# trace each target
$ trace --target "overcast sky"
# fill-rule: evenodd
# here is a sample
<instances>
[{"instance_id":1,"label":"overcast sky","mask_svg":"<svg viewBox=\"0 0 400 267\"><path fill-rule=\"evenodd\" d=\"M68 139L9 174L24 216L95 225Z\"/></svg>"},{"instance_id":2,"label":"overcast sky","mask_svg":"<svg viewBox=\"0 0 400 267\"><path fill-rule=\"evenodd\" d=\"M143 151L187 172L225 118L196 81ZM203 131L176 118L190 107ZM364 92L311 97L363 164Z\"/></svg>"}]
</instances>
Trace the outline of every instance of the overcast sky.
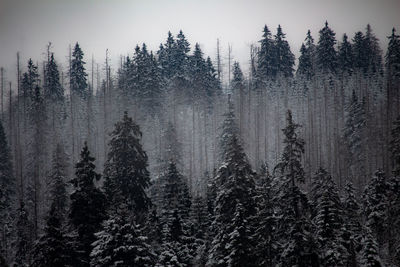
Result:
<instances>
[{"instance_id":1,"label":"overcast sky","mask_svg":"<svg viewBox=\"0 0 400 267\"><path fill-rule=\"evenodd\" d=\"M345 31L351 38L357 30L364 30L367 23L371 24L373 30L381 42L383 49L386 50L387 38L393 26L400 30L400 0L281 0L277 1L259 0L121 0L0 0L0 65L6 68L8 76L14 76L16 51L20 51L22 63L25 68L27 59L31 57L36 61L43 60L46 44L51 40L57 61L65 63L69 45L78 41L83 49L87 63L93 54L97 63L104 63L105 49L109 49L113 67L117 67L120 55L132 54L133 50L137 43L146 43L150 49L157 50L160 43L164 43L169 30L176 35L181 28L192 46L198 41L205 53L215 59L217 37L220 40L224 55L227 56L227 46L229 42L232 46L234 59L242 64L243 69L247 69L250 43L255 43L261 38L263 26L267 23L273 34L280 23L291 47L297 58L299 49L309 28L315 40L318 41L318 32L323 26L326 19L336 34L339 41Z\"/></svg>"}]
</instances>

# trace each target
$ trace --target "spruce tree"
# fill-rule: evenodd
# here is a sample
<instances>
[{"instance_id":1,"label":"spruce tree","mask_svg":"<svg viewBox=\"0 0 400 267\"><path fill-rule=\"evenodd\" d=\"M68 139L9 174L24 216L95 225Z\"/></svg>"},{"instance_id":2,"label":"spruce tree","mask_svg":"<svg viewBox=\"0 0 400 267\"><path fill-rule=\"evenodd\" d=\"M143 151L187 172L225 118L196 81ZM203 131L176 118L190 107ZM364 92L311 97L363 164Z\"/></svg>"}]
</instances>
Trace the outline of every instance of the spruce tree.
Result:
<instances>
[{"instance_id":1,"label":"spruce tree","mask_svg":"<svg viewBox=\"0 0 400 267\"><path fill-rule=\"evenodd\" d=\"M123 267L136 266L140 267L149 266L153 266L155 257L147 240L146 236L142 235L140 228L136 223L127 220L128 214L115 214L103 223L102 230L95 234L96 238L92 245L93 249L90 256L91 258L90 266L102 267L111 266L119 266Z\"/></svg>"},{"instance_id":2,"label":"spruce tree","mask_svg":"<svg viewBox=\"0 0 400 267\"><path fill-rule=\"evenodd\" d=\"M268 79L274 78L277 72L275 59L276 61L275 50L275 44L270 31L266 24L263 30L263 39L259 41L261 45L260 44L260 49L258 53L257 70L257 78L262 81L266 81Z\"/></svg>"},{"instance_id":3,"label":"spruce tree","mask_svg":"<svg viewBox=\"0 0 400 267\"><path fill-rule=\"evenodd\" d=\"M304 141L298 135L297 130L300 126L293 121L291 110L287 111L287 126L283 129L285 146L280 161L275 168L276 177L273 184L275 192L274 202L277 203L277 214L278 218L277 225L277 233L280 238L278 242L281 242L280 251L280 256L278 263L285 266L309 266L315 264L316 251L312 247L312 239L309 233L311 229L309 218L307 214L308 205L308 201L305 195L300 189L300 185L305 182L305 175L302 163L302 155L304 152Z\"/></svg>"},{"instance_id":4,"label":"spruce tree","mask_svg":"<svg viewBox=\"0 0 400 267\"><path fill-rule=\"evenodd\" d=\"M151 205L151 201L147 195L146 191L150 184L150 178L148 169L148 158L146 153L143 149L141 143L142 134L138 125L134 123L131 117L125 112L122 120L116 123L114 131L111 134L111 139L109 143L109 151L107 160L105 164L104 176L105 176L104 188L109 201L110 208L122 201L127 203L130 210L134 212L139 217L147 213ZM124 199L115 199L120 196Z\"/></svg>"},{"instance_id":5,"label":"spruce tree","mask_svg":"<svg viewBox=\"0 0 400 267\"><path fill-rule=\"evenodd\" d=\"M28 67L27 65L28 70L23 75L21 83L21 89L25 100L29 100L31 98L34 93L35 88L39 85L39 79L38 66L34 64L33 63L32 59L29 59L28 62Z\"/></svg>"},{"instance_id":6,"label":"spruce tree","mask_svg":"<svg viewBox=\"0 0 400 267\"><path fill-rule=\"evenodd\" d=\"M215 230L215 235L212 242L208 264L212 266L241 266L245 263L246 266L253 266L256 264L253 256L254 242L249 234L254 224L251 219L256 215L256 209L254 200L255 192L255 174L251 168L237 135L234 131L228 131L229 127L225 129L226 144L224 160L217 172L215 180L217 191L217 195L215 203L215 218L211 227ZM234 117L226 117L224 124L229 126L234 121Z\"/></svg>"},{"instance_id":7,"label":"spruce tree","mask_svg":"<svg viewBox=\"0 0 400 267\"><path fill-rule=\"evenodd\" d=\"M58 209L55 204L55 202L53 202L46 222L46 226L44 230L44 235L39 239L35 245L33 252L33 258L32 267L50 267L57 266L64 267L70 266L71 260L70 262L68 249L66 245L66 239L63 232L62 225L62 219L63 215L58 213Z\"/></svg>"},{"instance_id":8,"label":"spruce tree","mask_svg":"<svg viewBox=\"0 0 400 267\"><path fill-rule=\"evenodd\" d=\"M382 52L379 45L379 41L378 39L372 31L370 24L367 24L366 29L365 38L366 60L366 64L367 68L366 69L368 73L373 74L377 73L381 74L383 69L382 58Z\"/></svg>"},{"instance_id":9,"label":"spruce tree","mask_svg":"<svg viewBox=\"0 0 400 267\"><path fill-rule=\"evenodd\" d=\"M50 99L54 101L62 101L64 98L64 90L60 82L60 76L57 64L56 63L54 58L54 54L52 53L49 61L46 67L46 71L44 91L44 96L46 99Z\"/></svg>"},{"instance_id":10,"label":"spruce tree","mask_svg":"<svg viewBox=\"0 0 400 267\"><path fill-rule=\"evenodd\" d=\"M354 37L353 39L353 43L354 43L352 47L353 52L354 64L355 69L359 70L362 73L366 73L368 68L367 55L366 43L364 34L360 31L356 32Z\"/></svg>"},{"instance_id":11,"label":"spruce tree","mask_svg":"<svg viewBox=\"0 0 400 267\"><path fill-rule=\"evenodd\" d=\"M282 29L280 25L278 25L277 32L275 36L275 58L277 75L281 75L284 77L291 77L293 76L295 56L293 54L290 49L290 47L286 39L285 38L286 35L282 32Z\"/></svg>"},{"instance_id":12,"label":"spruce tree","mask_svg":"<svg viewBox=\"0 0 400 267\"><path fill-rule=\"evenodd\" d=\"M362 241L361 262L362 266L369 267L379 267L384 266L379 256L378 249L378 245L376 241L374 236L369 228L367 227L364 231L364 235Z\"/></svg>"},{"instance_id":13,"label":"spruce tree","mask_svg":"<svg viewBox=\"0 0 400 267\"><path fill-rule=\"evenodd\" d=\"M78 259L81 266L89 266L89 255L91 251L91 244L95 241L95 237L94 233L98 232L101 228L101 223L106 217L105 208L106 210L106 197L95 185L95 181L100 180L100 175L95 171L94 158L91 156L86 141L81 152L81 156L80 160L76 165L75 179L71 180L74 190L70 197L71 201L69 217L71 224L77 232L78 243L81 254Z\"/></svg>"},{"instance_id":14,"label":"spruce tree","mask_svg":"<svg viewBox=\"0 0 400 267\"><path fill-rule=\"evenodd\" d=\"M351 75L353 71L354 58L353 55L352 46L350 42L349 43L348 38L346 34L344 34L342 40L342 41L339 46L338 57L338 65L339 69L342 74Z\"/></svg>"},{"instance_id":15,"label":"spruce tree","mask_svg":"<svg viewBox=\"0 0 400 267\"><path fill-rule=\"evenodd\" d=\"M389 41L387 52L385 57L386 63L386 67L389 77L396 77L396 78L400 77L400 36L396 34L396 31L394 27L392 30L392 34L388 37Z\"/></svg>"},{"instance_id":16,"label":"spruce tree","mask_svg":"<svg viewBox=\"0 0 400 267\"><path fill-rule=\"evenodd\" d=\"M328 26L328 22L326 22L324 27L319 31L319 39L318 44L316 50L316 57L317 65L320 71L324 73L336 73L337 63L337 53L335 49L336 40L334 31Z\"/></svg>"},{"instance_id":17,"label":"spruce tree","mask_svg":"<svg viewBox=\"0 0 400 267\"><path fill-rule=\"evenodd\" d=\"M79 96L83 98L87 97L88 93L87 88L88 87L87 80L87 73L86 73L84 65L86 64L83 60L84 53L83 52L78 43L76 43L72 54L71 65L70 75L71 91Z\"/></svg>"}]
</instances>

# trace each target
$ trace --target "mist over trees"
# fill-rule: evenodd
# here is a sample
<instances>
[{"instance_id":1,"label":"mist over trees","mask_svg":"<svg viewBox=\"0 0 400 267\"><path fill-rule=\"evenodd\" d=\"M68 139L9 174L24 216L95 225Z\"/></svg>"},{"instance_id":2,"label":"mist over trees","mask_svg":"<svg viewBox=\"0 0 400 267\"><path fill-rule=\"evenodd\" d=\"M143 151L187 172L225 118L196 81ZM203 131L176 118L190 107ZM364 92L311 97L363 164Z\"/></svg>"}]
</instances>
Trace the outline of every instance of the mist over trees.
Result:
<instances>
[{"instance_id":1,"label":"mist over trees","mask_svg":"<svg viewBox=\"0 0 400 267\"><path fill-rule=\"evenodd\" d=\"M6 70L1 69L0 170L0 266L330 266L400 266L400 37L394 28L388 37L388 48L382 49L370 25L354 34L338 37L326 21L318 33L306 32L297 63L281 25L274 32L266 25L260 28L260 42L250 46L249 73L245 73L238 62L231 62L230 50L226 63L217 40L217 55L205 56L199 43L191 44L181 30L177 35L169 32L157 51L149 51L145 43L138 45L114 67L106 50L104 64L96 63L78 42L70 47L67 62L57 62L48 43L43 62L21 61L17 52L17 79L6 76ZM223 79L223 65L229 63L228 79Z\"/></svg>"}]
</instances>

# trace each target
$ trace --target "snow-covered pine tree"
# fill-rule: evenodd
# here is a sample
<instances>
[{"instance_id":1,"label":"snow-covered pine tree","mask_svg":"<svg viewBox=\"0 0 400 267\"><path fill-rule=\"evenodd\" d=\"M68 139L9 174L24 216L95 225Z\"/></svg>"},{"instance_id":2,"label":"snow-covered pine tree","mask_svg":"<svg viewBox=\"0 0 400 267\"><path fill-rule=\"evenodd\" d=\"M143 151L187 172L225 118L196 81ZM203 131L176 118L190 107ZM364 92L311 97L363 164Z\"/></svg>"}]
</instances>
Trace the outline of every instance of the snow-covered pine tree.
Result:
<instances>
[{"instance_id":1,"label":"snow-covered pine tree","mask_svg":"<svg viewBox=\"0 0 400 267\"><path fill-rule=\"evenodd\" d=\"M337 53L335 49L336 40L334 31L328 26L328 22L325 22L325 26L319 31L319 39L318 44L316 48L316 60L319 71L323 73L336 73L337 63Z\"/></svg>"},{"instance_id":2,"label":"snow-covered pine tree","mask_svg":"<svg viewBox=\"0 0 400 267\"><path fill-rule=\"evenodd\" d=\"M362 248L361 253L361 265L367 267L379 267L384 266L380 258L378 250L378 245L374 236L371 230L367 227L363 230L364 234L364 235L361 241Z\"/></svg>"},{"instance_id":3,"label":"snow-covered pine tree","mask_svg":"<svg viewBox=\"0 0 400 267\"><path fill-rule=\"evenodd\" d=\"M141 143L142 134L138 125L134 123L131 117L125 112L122 120L115 124L115 128L111 134L111 139L109 143L109 150L104 172L105 179L104 186L111 210L119 202L126 202L130 210L134 212L140 222L148 211L152 203L147 195L146 191L150 184L150 178L148 169L148 158L146 153L143 149ZM115 199L121 195L122 199Z\"/></svg>"},{"instance_id":4,"label":"snow-covered pine tree","mask_svg":"<svg viewBox=\"0 0 400 267\"><path fill-rule=\"evenodd\" d=\"M71 266L70 263L71 263L69 249L66 245L66 239L64 235L62 224L63 217L64 215L59 213L59 209L56 204L56 202L53 202L48 215L46 222L46 226L44 230L44 233L37 242L34 247L32 255L33 258L32 263L30 266L35 267L52 267L56 266L63 267Z\"/></svg>"},{"instance_id":5,"label":"snow-covered pine tree","mask_svg":"<svg viewBox=\"0 0 400 267\"><path fill-rule=\"evenodd\" d=\"M56 64L53 53L51 53L51 55L50 60L46 66L46 72L44 88L44 95L45 99L50 99L53 101L63 101L64 97L64 89L60 82L60 76L57 64Z\"/></svg>"},{"instance_id":6,"label":"snow-covered pine tree","mask_svg":"<svg viewBox=\"0 0 400 267\"><path fill-rule=\"evenodd\" d=\"M400 77L400 35L397 35L396 32L395 28L392 29L392 33L388 38L389 40L388 49L385 57L386 61L386 66L388 73L388 77L392 78L396 78L396 79Z\"/></svg>"},{"instance_id":7,"label":"snow-covered pine tree","mask_svg":"<svg viewBox=\"0 0 400 267\"><path fill-rule=\"evenodd\" d=\"M127 267L132 266L144 267L154 265L155 256L152 251L151 247L148 243L147 237L143 235L139 226L134 221L130 221L126 218L130 217L127 212L120 214L115 214L103 222L103 226L101 230L95 234L96 238L92 245L93 249L90 256L91 258L90 266L102 267L115 266Z\"/></svg>"},{"instance_id":8,"label":"snow-covered pine tree","mask_svg":"<svg viewBox=\"0 0 400 267\"><path fill-rule=\"evenodd\" d=\"M257 178L257 204L258 210L256 228L254 235L256 242L256 248L255 253L257 260L257 265L269 267L275 266L276 260L276 250L278 246L275 234L276 224L276 218L274 215L274 209L272 185L272 177L269 172L268 165L263 163Z\"/></svg>"},{"instance_id":9,"label":"snow-covered pine tree","mask_svg":"<svg viewBox=\"0 0 400 267\"><path fill-rule=\"evenodd\" d=\"M276 166L274 171L276 176L274 180L273 185L275 192L274 202L277 203L276 210L278 218L277 223L277 234L279 237L280 247L278 264L285 266L315 266L317 259L317 254L312 244L312 239L310 235L311 229L308 212L308 201L305 194L301 190L299 186L305 182L305 175L302 163L302 155L304 152L304 141L298 135L297 130L300 126L293 121L291 110L288 110L286 119L287 121L286 127L283 129L285 146L280 161Z\"/></svg>"},{"instance_id":10,"label":"snow-covered pine tree","mask_svg":"<svg viewBox=\"0 0 400 267\"><path fill-rule=\"evenodd\" d=\"M389 185L385 173L381 170L377 170L372 178L368 184L365 188L363 196L363 209L365 217L366 224L369 229L380 247L387 242L388 205L389 205L388 201Z\"/></svg>"},{"instance_id":11,"label":"snow-covered pine tree","mask_svg":"<svg viewBox=\"0 0 400 267\"><path fill-rule=\"evenodd\" d=\"M297 70L296 75L302 77L306 78L306 80L309 80L314 76L315 72L315 49L314 40L311 34L310 30L308 30L307 35L305 40L305 44L303 43L300 50L299 64Z\"/></svg>"},{"instance_id":12,"label":"snow-covered pine tree","mask_svg":"<svg viewBox=\"0 0 400 267\"><path fill-rule=\"evenodd\" d=\"M355 190L351 182L347 182L344 188L344 196L342 200L343 210L343 220L344 224L343 226L344 230L343 237L347 251L348 251L347 266L352 266L356 267L358 263L357 262L357 252L359 249L361 238L361 234L362 230L360 214L360 207L357 199L355 194Z\"/></svg>"},{"instance_id":13,"label":"snow-covered pine tree","mask_svg":"<svg viewBox=\"0 0 400 267\"><path fill-rule=\"evenodd\" d=\"M207 264L211 266L241 266L245 263L246 266L255 266L255 260L252 256L254 252L254 245L251 235L247 234L252 230L253 223L252 220L256 213L256 209L254 200L255 192L255 174L251 168L246 156L240 143L235 124L235 117L230 111L224 122L223 137L225 140L221 143L226 146L225 151L224 160L217 172L215 180L217 191L217 195L215 203L215 218L212 227L216 235L214 236L209 254L209 259ZM232 222L232 218L237 218L233 221Z\"/></svg>"},{"instance_id":14,"label":"snow-covered pine tree","mask_svg":"<svg viewBox=\"0 0 400 267\"><path fill-rule=\"evenodd\" d=\"M342 226L343 222L342 205L339 196L338 189L331 176L327 171L320 167L315 177L320 181L320 187L317 191L314 205L317 213L313 219L316 230L316 234L319 246L320 264L323 266L344 266L346 258L348 257L346 248L344 246L345 242L342 238L343 234L343 230Z\"/></svg>"},{"instance_id":15,"label":"snow-covered pine tree","mask_svg":"<svg viewBox=\"0 0 400 267\"><path fill-rule=\"evenodd\" d=\"M79 245L79 249L81 252L79 256L80 266L89 266L90 261L89 256L92 248L91 244L95 241L95 237L94 233L98 232L101 228L101 224L104 219L106 219L106 198L103 192L96 188L95 181L100 180L100 175L95 171L94 158L91 156L86 141L81 152L81 159L76 165L76 173L75 178L71 180L74 190L70 197L71 201L69 215L70 223L77 232L77 239L76 241Z\"/></svg>"}]
</instances>

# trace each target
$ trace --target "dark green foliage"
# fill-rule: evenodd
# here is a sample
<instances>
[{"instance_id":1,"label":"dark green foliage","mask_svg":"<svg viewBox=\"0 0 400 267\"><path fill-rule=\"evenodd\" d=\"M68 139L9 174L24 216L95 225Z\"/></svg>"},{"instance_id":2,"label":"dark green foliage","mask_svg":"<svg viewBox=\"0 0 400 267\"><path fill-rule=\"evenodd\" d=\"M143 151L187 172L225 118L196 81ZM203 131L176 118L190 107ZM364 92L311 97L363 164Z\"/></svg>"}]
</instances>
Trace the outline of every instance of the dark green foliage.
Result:
<instances>
[{"instance_id":1,"label":"dark green foliage","mask_svg":"<svg viewBox=\"0 0 400 267\"><path fill-rule=\"evenodd\" d=\"M111 134L111 139L109 143L110 149L104 171L105 177L104 185L111 209L120 201L125 202L132 211L138 216L147 212L151 204L151 202L147 195L146 190L150 184L150 180L149 173L147 169L148 165L148 159L146 154L141 145L141 140L142 134L138 125L137 126L125 111L122 120L116 123L114 131ZM123 199L117 199L120 195Z\"/></svg>"},{"instance_id":2,"label":"dark green foliage","mask_svg":"<svg viewBox=\"0 0 400 267\"><path fill-rule=\"evenodd\" d=\"M89 256L91 249L91 245L95 239L94 233L98 232L101 228L101 223L106 217L105 208L106 210L106 196L95 186L94 182L100 179L100 175L95 170L94 159L90 154L87 144L85 143L81 153L80 161L76 165L76 175L72 182L74 190L70 197L71 199L69 218L72 225L77 231L79 248L82 252L79 259L82 266L89 266Z\"/></svg>"}]
</instances>

